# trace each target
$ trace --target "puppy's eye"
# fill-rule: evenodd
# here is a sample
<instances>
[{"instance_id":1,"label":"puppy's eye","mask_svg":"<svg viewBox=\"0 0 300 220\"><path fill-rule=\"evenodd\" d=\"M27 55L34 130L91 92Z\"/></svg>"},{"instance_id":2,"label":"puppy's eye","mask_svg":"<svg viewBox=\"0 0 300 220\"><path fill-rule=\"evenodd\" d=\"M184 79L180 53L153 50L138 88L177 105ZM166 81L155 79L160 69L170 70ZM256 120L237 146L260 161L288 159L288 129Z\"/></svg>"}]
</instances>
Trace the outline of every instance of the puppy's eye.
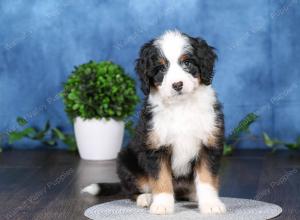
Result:
<instances>
[{"instance_id":1,"label":"puppy's eye","mask_svg":"<svg viewBox=\"0 0 300 220\"><path fill-rule=\"evenodd\" d=\"M183 64L187 67L189 67L191 65L191 61L190 60L187 60L183 61Z\"/></svg>"}]
</instances>

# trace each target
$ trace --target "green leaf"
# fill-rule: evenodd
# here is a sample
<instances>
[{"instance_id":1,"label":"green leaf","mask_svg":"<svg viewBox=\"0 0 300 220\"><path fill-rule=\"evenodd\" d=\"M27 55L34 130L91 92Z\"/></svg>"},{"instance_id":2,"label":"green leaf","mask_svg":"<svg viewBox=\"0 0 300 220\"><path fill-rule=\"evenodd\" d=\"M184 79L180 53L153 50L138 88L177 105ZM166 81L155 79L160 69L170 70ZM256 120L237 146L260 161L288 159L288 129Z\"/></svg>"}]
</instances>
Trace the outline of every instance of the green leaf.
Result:
<instances>
[{"instance_id":1,"label":"green leaf","mask_svg":"<svg viewBox=\"0 0 300 220\"><path fill-rule=\"evenodd\" d=\"M52 128L52 132L54 137L56 137L61 140L64 141L66 139L65 135L60 129L56 128Z\"/></svg>"},{"instance_id":2,"label":"green leaf","mask_svg":"<svg viewBox=\"0 0 300 220\"><path fill-rule=\"evenodd\" d=\"M249 131L249 128L252 123L256 121L258 117L257 115L253 113L249 113L249 114L245 116L246 117L242 119L239 123L237 127L235 128L233 133L238 134L240 133Z\"/></svg>"},{"instance_id":3,"label":"green leaf","mask_svg":"<svg viewBox=\"0 0 300 220\"><path fill-rule=\"evenodd\" d=\"M223 155L228 156L226 155L231 155L233 153L234 149L232 145L224 144L223 153Z\"/></svg>"},{"instance_id":4,"label":"green leaf","mask_svg":"<svg viewBox=\"0 0 300 220\"><path fill-rule=\"evenodd\" d=\"M49 132L50 126L50 122L48 119L45 125L43 130L36 133L35 136L32 137L32 139L37 140L43 140L47 134L48 130Z\"/></svg>"},{"instance_id":5,"label":"green leaf","mask_svg":"<svg viewBox=\"0 0 300 220\"><path fill-rule=\"evenodd\" d=\"M227 139L227 142L232 142L236 140L244 133L249 132L249 129L251 125L252 124L260 117L253 113L249 113L237 124L239 125L235 127L232 132Z\"/></svg>"},{"instance_id":6,"label":"green leaf","mask_svg":"<svg viewBox=\"0 0 300 220\"><path fill-rule=\"evenodd\" d=\"M269 137L267 133L263 132L263 140L265 144L266 146L267 144L267 146L272 148L274 145L275 144L273 140Z\"/></svg>"},{"instance_id":7,"label":"green leaf","mask_svg":"<svg viewBox=\"0 0 300 220\"><path fill-rule=\"evenodd\" d=\"M13 143L26 137L27 137L31 138L30 137L35 135L36 134L36 130L34 128L28 127L30 128L27 128L22 131L16 131L10 132L8 136L9 140L9 144L13 144Z\"/></svg>"},{"instance_id":8,"label":"green leaf","mask_svg":"<svg viewBox=\"0 0 300 220\"><path fill-rule=\"evenodd\" d=\"M73 105L72 109L75 110L79 109L80 105L77 103L74 105Z\"/></svg>"},{"instance_id":9,"label":"green leaf","mask_svg":"<svg viewBox=\"0 0 300 220\"><path fill-rule=\"evenodd\" d=\"M299 145L296 143L288 143L283 145L285 146L289 149L291 150L295 150L300 149L300 145Z\"/></svg>"},{"instance_id":10,"label":"green leaf","mask_svg":"<svg viewBox=\"0 0 300 220\"><path fill-rule=\"evenodd\" d=\"M69 99L72 100L76 100L77 97L75 93L69 93L68 96Z\"/></svg>"},{"instance_id":11,"label":"green leaf","mask_svg":"<svg viewBox=\"0 0 300 220\"><path fill-rule=\"evenodd\" d=\"M20 126L24 126L28 123L26 119L25 121L25 119L21 117L17 117L16 122L17 120L17 122Z\"/></svg>"},{"instance_id":12,"label":"green leaf","mask_svg":"<svg viewBox=\"0 0 300 220\"><path fill-rule=\"evenodd\" d=\"M264 132L263 135L263 140L266 145L267 146L271 148L272 148L272 152L275 152L277 150L278 146L287 144L285 143L284 142L277 139L272 139L272 138L268 136L268 134Z\"/></svg>"},{"instance_id":13,"label":"green leaf","mask_svg":"<svg viewBox=\"0 0 300 220\"><path fill-rule=\"evenodd\" d=\"M125 128L128 132L130 136L133 136L135 131L134 126L134 122L132 120L128 120L125 124Z\"/></svg>"},{"instance_id":14,"label":"green leaf","mask_svg":"<svg viewBox=\"0 0 300 220\"><path fill-rule=\"evenodd\" d=\"M66 138L63 142L68 146L68 150L71 151L77 151L77 147L76 142L74 135L66 135Z\"/></svg>"},{"instance_id":15,"label":"green leaf","mask_svg":"<svg viewBox=\"0 0 300 220\"><path fill-rule=\"evenodd\" d=\"M43 140L45 136L45 133L43 132L39 132L37 133L36 134L36 135L31 138L34 140Z\"/></svg>"},{"instance_id":16,"label":"green leaf","mask_svg":"<svg viewBox=\"0 0 300 220\"><path fill-rule=\"evenodd\" d=\"M56 140L51 140L53 139L44 141L42 142L47 145L54 146L57 144Z\"/></svg>"}]
</instances>

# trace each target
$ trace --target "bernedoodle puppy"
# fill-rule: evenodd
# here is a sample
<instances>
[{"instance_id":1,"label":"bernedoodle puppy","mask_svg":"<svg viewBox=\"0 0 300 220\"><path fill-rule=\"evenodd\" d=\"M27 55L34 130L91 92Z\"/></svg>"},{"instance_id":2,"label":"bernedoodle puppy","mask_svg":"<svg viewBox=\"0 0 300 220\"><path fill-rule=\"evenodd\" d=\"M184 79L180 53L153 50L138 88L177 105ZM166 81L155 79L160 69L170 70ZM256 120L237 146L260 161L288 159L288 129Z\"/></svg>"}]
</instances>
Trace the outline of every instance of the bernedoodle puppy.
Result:
<instances>
[{"instance_id":1,"label":"bernedoodle puppy","mask_svg":"<svg viewBox=\"0 0 300 220\"><path fill-rule=\"evenodd\" d=\"M143 45L136 61L136 71L141 81L142 90L145 95L143 106L134 136L128 146L119 153L117 161L117 171L121 184L98 183L87 186L83 191L93 194L111 194L122 190L136 200L138 206L145 207L150 207L150 212L156 214L166 214L173 213L175 199L183 199L198 202L199 208L202 213L222 213L227 210L218 195L218 171L223 149L224 131L224 120L221 106L211 85L214 72L214 64L217 57L213 47L209 46L206 41L200 38L194 38L176 30L166 32L161 36Z\"/></svg>"}]
</instances>

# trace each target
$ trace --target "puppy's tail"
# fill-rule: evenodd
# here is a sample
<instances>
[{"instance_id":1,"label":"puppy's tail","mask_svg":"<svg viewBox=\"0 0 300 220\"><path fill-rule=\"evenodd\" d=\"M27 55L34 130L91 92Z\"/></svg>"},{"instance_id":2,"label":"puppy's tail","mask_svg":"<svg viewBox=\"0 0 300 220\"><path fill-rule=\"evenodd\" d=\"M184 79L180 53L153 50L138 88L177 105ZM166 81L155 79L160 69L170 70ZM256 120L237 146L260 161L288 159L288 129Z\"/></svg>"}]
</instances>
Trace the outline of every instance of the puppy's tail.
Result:
<instances>
[{"instance_id":1,"label":"puppy's tail","mask_svg":"<svg viewBox=\"0 0 300 220\"><path fill-rule=\"evenodd\" d=\"M96 196L108 196L117 194L122 192L122 188L120 183L94 183L96 184L91 184L87 186L81 190L81 193L87 193Z\"/></svg>"}]
</instances>

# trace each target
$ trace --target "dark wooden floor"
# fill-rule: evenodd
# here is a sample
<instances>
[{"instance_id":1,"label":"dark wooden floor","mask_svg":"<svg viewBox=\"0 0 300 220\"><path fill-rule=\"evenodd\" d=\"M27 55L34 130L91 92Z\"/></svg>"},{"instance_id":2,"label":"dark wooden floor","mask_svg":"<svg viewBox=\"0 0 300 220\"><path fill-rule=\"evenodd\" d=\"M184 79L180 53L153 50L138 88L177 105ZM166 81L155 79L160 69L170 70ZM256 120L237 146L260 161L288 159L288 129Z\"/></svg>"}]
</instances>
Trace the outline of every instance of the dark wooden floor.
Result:
<instances>
[{"instance_id":1,"label":"dark wooden floor","mask_svg":"<svg viewBox=\"0 0 300 220\"><path fill-rule=\"evenodd\" d=\"M50 219L87 219L82 215L85 209L95 204L120 198L119 196L97 198L90 196L80 194L80 189L87 184L102 181L108 182L117 180L114 161L96 162L92 162L80 160L78 156L64 151L7 151L0 154L0 219L10 219L15 220L22 219L37 219L41 220ZM225 196L255 199L275 203L283 207L283 214L275 219L300 219L300 153L278 152L275 155L265 151L240 151L233 156L224 158L222 162L221 179L221 196Z\"/></svg>"}]
</instances>

